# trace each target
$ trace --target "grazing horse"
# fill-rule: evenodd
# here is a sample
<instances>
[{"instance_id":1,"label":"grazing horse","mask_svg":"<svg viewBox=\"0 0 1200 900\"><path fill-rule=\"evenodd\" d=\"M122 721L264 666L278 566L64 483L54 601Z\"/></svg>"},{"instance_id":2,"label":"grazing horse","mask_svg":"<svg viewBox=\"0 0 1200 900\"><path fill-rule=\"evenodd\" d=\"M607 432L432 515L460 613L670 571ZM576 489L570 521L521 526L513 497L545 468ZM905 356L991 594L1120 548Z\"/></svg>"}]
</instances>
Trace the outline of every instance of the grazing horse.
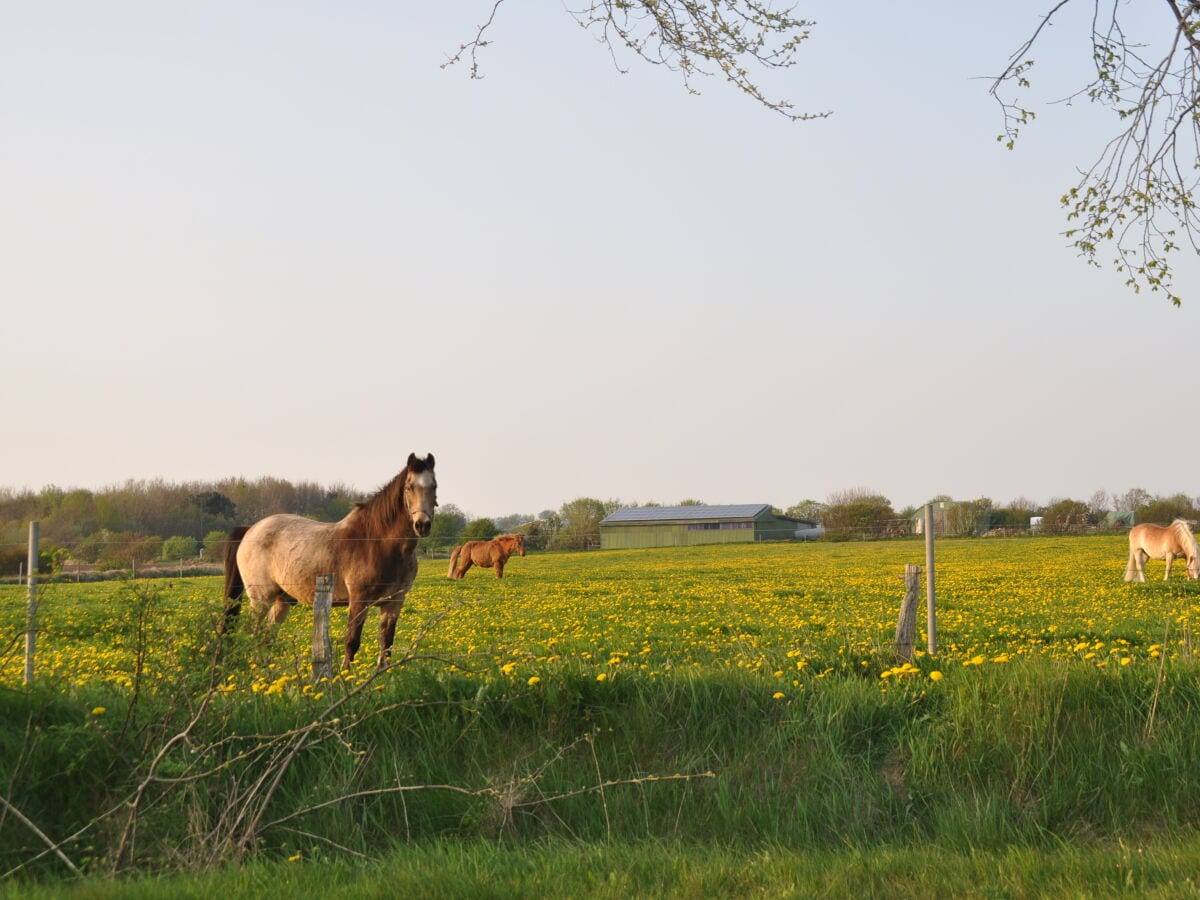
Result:
<instances>
[{"instance_id":1,"label":"grazing horse","mask_svg":"<svg viewBox=\"0 0 1200 900\"><path fill-rule=\"evenodd\" d=\"M1197 579L1200 575L1200 548L1187 521L1178 517L1168 527L1148 523L1135 525L1129 532L1130 553L1124 577L1125 581L1145 582L1144 564L1147 559L1164 559L1166 563L1165 580L1169 580L1172 561L1176 558L1186 558L1187 579Z\"/></svg>"},{"instance_id":2,"label":"grazing horse","mask_svg":"<svg viewBox=\"0 0 1200 900\"><path fill-rule=\"evenodd\" d=\"M297 601L312 605L317 575L333 573L333 605L349 606L344 665L349 665L359 648L367 608L374 606L380 609L378 666L385 667L393 641L398 614L418 572L417 539L429 534L437 501L433 454L421 459L410 453L405 468L373 496L355 506L344 519L334 523L318 522L298 515L278 514L265 517L251 526L234 528L225 546L226 620L238 614L243 591L248 595L255 618L279 624Z\"/></svg>"},{"instance_id":3,"label":"grazing horse","mask_svg":"<svg viewBox=\"0 0 1200 900\"><path fill-rule=\"evenodd\" d=\"M504 565L513 552L525 557L524 534L502 534L488 541L469 541L458 547L451 553L448 577L461 579L473 564L482 567L494 567L497 578L502 578Z\"/></svg>"}]
</instances>

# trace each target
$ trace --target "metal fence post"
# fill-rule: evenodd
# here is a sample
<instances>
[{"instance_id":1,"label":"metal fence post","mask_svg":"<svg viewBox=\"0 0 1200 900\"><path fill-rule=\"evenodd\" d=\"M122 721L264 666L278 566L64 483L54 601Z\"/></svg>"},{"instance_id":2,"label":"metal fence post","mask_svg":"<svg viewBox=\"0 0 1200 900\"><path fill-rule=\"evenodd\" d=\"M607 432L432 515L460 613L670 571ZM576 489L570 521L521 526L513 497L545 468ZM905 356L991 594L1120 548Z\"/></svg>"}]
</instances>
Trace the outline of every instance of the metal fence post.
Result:
<instances>
[{"instance_id":1,"label":"metal fence post","mask_svg":"<svg viewBox=\"0 0 1200 900\"><path fill-rule=\"evenodd\" d=\"M936 649L935 565L935 528L932 504L926 504L924 511L924 523L926 555L927 615L927 648L930 655L935 655Z\"/></svg>"}]
</instances>

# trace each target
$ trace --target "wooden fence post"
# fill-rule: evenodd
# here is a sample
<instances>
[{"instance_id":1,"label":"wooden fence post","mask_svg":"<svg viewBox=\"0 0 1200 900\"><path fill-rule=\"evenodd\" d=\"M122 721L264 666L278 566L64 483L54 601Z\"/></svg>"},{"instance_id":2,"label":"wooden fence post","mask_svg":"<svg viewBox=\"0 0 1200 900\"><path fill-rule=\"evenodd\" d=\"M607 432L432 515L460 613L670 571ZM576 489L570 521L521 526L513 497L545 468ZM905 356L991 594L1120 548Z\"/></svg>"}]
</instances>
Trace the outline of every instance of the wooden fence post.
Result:
<instances>
[{"instance_id":1,"label":"wooden fence post","mask_svg":"<svg viewBox=\"0 0 1200 900\"><path fill-rule=\"evenodd\" d=\"M895 635L895 652L898 658L910 662L913 658L915 641L915 624L916 606L919 593L921 568L914 564L906 564L904 577L906 590L902 603Z\"/></svg>"},{"instance_id":2,"label":"wooden fence post","mask_svg":"<svg viewBox=\"0 0 1200 900\"><path fill-rule=\"evenodd\" d=\"M316 576L316 590L313 603L314 625L312 648L312 664L314 684L322 679L331 680L333 675L332 666L332 648L330 634L330 615L332 604L333 574L324 574Z\"/></svg>"},{"instance_id":3,"label":"wooden fence post","mask_svg":"<svg viewBox=\"0 0 1200 900\"><path fill-rule=\"evenodd\" d=\"M28 561L28 590L26 632L25 637L24 684L28 685L32 682L36 639L37 585L37 576L39 553L39 539L40 527L39 522L31 521L29 528Z\"/></svg>"},{"instance_id":4,"label":"wooden fence post","mask_svg":"<svg viewBox=\"0 0 1200 900\"><path fill-rule=\"evenodd\" d=\"M935 564L935 528L932 504L927 504L924 509L924 523L926 555L927 615L927 649L930 656L935 655L936 649Z\"/></svg>"}]
</instances>

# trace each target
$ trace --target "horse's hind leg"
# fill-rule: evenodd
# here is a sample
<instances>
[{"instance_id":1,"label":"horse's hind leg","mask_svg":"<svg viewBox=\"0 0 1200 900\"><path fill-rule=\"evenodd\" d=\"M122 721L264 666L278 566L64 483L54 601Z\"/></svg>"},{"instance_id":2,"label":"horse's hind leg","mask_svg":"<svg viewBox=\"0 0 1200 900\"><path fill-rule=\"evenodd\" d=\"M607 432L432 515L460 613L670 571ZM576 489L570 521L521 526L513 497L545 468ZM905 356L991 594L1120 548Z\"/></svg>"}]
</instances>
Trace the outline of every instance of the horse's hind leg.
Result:
<instances>
[{"instance_id":1,"label":"horse's hind leg","mask_svg":"<svg viewBox=\"0 0 1200 900\"><path fill-rule=\"evenodd\" d=\"M281 596L274 600L267 612L266 621L272 625L280 625L286 618L294 601L290 601L287 597Z\"/></svg>"},{"instance_id":2,"label":"horse's hind leg","mask_svg":"<svg viewBox=\"0 0 1200 900\"><path fill-rule=\"evenodd\" d=\"M1125 582L1145 582L1144 567L1144 562L1147 557L1145 553L1140 549L1131 549L1125 575Z\"/></svg>"}]
</instances>

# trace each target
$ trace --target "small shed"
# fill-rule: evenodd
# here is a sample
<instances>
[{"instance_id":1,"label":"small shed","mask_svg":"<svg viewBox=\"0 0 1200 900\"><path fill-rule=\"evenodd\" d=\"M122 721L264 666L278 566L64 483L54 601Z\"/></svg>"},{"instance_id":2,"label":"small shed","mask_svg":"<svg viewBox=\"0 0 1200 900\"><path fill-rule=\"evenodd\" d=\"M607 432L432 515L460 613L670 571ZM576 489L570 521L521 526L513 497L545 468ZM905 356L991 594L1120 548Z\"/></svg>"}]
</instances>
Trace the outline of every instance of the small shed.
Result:
<instances>
[{"instance_id":1,"label":"small shed","mask_svg":"<svg viewBox=\"0 0 1200 900\"><path fill-rule=\"evenodd\" d=\"M624 549L723 543L792 540L798 525L798 520L773 513L769 504L747 504L743 505L697 505L662 507L631 507L619 509L600 522L601 549Z\"/></svg>"}]
</instances>

